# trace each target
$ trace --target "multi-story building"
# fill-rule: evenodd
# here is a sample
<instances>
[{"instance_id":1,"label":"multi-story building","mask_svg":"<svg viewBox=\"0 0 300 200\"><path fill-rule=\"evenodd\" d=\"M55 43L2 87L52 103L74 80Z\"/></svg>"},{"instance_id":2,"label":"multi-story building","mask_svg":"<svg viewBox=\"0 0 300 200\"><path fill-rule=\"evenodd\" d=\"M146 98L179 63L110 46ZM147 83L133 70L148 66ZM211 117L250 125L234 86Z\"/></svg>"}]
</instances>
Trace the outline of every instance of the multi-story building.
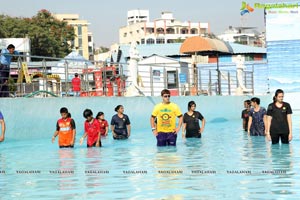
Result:
<instances>
[{"instance_id":1,"label":"multi-story building","mask_svg":"<svg viewBox=\"0 0 300 200\"><path fill-rule=\"evenodd\" d=\"M175 19L172 12L161 12L161 18L156 19L152 22L150 22L148 10L132 10L127 12L127 26L121 27L119 30L119 44L129 44L135 42L138 44L156 44L173 43L182 41L187 38L193 36L203 36L207 35L210 31L209 23L199 22L189 22L191 21L182 22Z\"/></svg>"},{"instance_id":2,"label":"multi-story building","mask_svg":"<svg viewBox=\"0 0 300 200\"><path fill-rule=\"evenodd\" d=\"M70 25L74 27L75 34L75 38L74 41L71 41L75 48L78 52L81 55L85 58L88 59L90 58L89 49L89 44L88 25L91 23L89 23L85 20L83 20L79 19L79 15L77 14L54 14L54 17L58 19L66 22Z\"/></svg>"},{"instance_id":3,"label":"multi-story building","mask_svg":"<svg viewBox=\"0 0 300 200\"><path fill-rule=\"evenodd\" d=\"M229 26L229 28L222 34L217 36L218 38L228 42L237 43L245 45L263 47L265 47L264 34L260 33L254 29L257 29L254 27L235 27Z\"/></svg>"}]
</instances>

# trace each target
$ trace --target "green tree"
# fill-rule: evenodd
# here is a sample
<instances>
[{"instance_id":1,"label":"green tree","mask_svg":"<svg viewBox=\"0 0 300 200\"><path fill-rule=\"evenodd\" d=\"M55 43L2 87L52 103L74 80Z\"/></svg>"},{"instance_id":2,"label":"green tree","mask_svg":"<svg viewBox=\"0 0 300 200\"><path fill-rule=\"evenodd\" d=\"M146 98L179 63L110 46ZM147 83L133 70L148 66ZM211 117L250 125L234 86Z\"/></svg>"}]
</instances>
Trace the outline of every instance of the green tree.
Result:
<instances>
[{"instance_id":1,"label":"green tree","mask_svg":"<svg viewBox=\"0 0 300 200\"><path fill-rule=\"evenodd\" d=\"M179 38L176 39L172 42L177 43L183 43L185 39Z\"/></svg>"},{"instance_id":2,"label":"green tree","mask_svg":"<svg viewBox=\"0 0 300 200\"><path fill-rule=\"evenodd\" d=\"M71 52L72 48L71 43L74 39L75 35L73 27L69 25L65 22L55 19L49 11L45 10L40 10L37 15L33 17L30 21L31 25L30 27L31 29L28 34L32 42L32 54L35 55L55 57L64 57Z\"/></svg>"},{"instance_id":3,"label":"green tree","mask_svg":"<svg viewBox=\"0 0 300 200\"><path fill-rule=\"evenodd\" d=\"M73 48L71 44L74 39L75 35L73 27L69 25L65 22L60 21L54 18L50 12L46 10L41 10L36 15L31 18L20 18L12 17L4 15L0 15L0 38L11 38L9 37L21 38L28 37L31 42L31 54L35 56L60 57L58 58L64 57L71 52L72 48Z\"/></svg>"},{"instance_id":4,"label":"green tree","mask_svg":"<svg viewBox=\"0 0 300 200\"><path fill-rule=\"evenodd\" d=\"M95 51L96 56L98 54L104 53L109 51L109 48L101 46Z\"/></svg>"}]
</instances>

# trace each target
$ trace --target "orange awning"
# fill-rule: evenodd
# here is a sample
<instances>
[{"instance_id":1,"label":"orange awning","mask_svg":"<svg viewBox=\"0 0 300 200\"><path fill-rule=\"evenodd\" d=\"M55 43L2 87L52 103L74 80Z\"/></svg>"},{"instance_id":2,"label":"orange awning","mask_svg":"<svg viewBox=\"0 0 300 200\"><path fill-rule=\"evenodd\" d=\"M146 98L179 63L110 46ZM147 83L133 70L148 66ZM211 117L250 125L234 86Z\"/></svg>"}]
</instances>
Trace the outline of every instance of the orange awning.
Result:
<instances>
[{"instance_id":1,"label":"orange awning","mask_svg":"<svg viewBox=\"0 0 300 200\"><path fill-rule=\"evenodd\" d=\"M193 54L197 53L198 55L220 53L227 54L232 52L232 50L228 43L225 42L221 40L215 39L206 38L198 36L194 36L186 39L181 46L180 51L180 53L189 54Z\"/></svg>"}]
</instances>

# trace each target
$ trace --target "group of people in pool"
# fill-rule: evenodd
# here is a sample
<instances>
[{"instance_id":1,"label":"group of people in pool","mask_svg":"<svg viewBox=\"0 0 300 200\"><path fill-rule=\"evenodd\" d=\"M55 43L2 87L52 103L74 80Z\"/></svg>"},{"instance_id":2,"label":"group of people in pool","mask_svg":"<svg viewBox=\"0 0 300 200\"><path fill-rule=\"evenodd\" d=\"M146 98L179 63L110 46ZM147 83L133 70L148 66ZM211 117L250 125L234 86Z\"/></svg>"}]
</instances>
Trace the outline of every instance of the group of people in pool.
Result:
<instances>
[{"instance_id":1,"label":"group of people in pool","mask_svg":"<svg viewBox=\"0 0 300 200\"><path fill-rule=\"evenodd\" d=\"M166 89L161 91L162 101L154 107L150 120L153 134L157 137L157 146L176 146L177 134L181 129L183 123L182 136L187 138L191 137L200 138L205 126L205 120L201 113L195 110L197 104L193 101L188 102L188 111L183 116L179 107L179 106L174 103L170 102L170 91ZM83 115L86 120L84 123L84 133L80 140L80 146L87 137L87 147L101 147L101 136L107 136L108 132L108 122L105 120L103 112L99 112L95 118L93 117L93 113L89 108L83 111ZM74 147L76 132L76 125L67 108L64 107L60 109L61 118L57 121L56 130L52 138L53 144L58 135L58 143L60 148L70 148ZM118 105L115 109L116 113L112 118L110 123L111 127L111 131L114 139L126 139L130 137L131 128L129 117L124 112L124 108L122 105ZM176 128L176 118L180 119ZM200 128L199 121L199 120L203 122Z\"/></svg>"},{"instance_id":2,"label":"group of people in pool","mask_svg":"<svg viewBox=\"0 0 300 200\"><path fill-rule=\"evenodd\" d=\"M202 114L196 110L196 104L193 100L188 103L188 110L183 116L178 105L170 101L170 91L166 89L161 91L162 102L155 105L150 118L150 123L153 135L157 138L157 146L176 146L177 136L182 126L182 138L200 138L204 131L206 121ZM256 97L244 102L245 110L242 111L243 127L251 136L266 136L269 141L272 141L272 144L278 144L280 139L282 143L289 143L292 139L292 117L291 119L292 110L290 104L283 101L284 93L282 89L277 89L273 101L266 109L260 106L260 99ZM94 119L93 113L89 108L83 111L83 115L86 120L84 124L84 133L80 140L80 146L87 137L87 147L101 147L101 136L107 136L109 127L107 120L105 120L103 112L99 112ZM57 121L56 130L52 138L53 143L58 135L58 143L60 148L70 148L74 147L76 132L76 125L66 107L60 109L61 118ZM111 131L114 139L126 139L130 137L131 129L129 117L124 112L124 106L118 105L115 109L116 113L111 120ZM5 127L4 117L0 111L0 121L2 128L2 133L0 136L0 142L4 141ZM178 117L178 124L176 121ZM199 123L201 120L201 127Z\"/></svg>"},{"instance_id":3,"label":"group of people in pool","mask_svg":"<svg viewBox=\"0 0 300 200\"><path fill-rule=\"evenodd\" d=\"M85 138L87 138L87 147L101 147L102 145L101 140L101 136L108 136L108 124L107 120L105 120L103 112L98 112L95 119L93 116L93 112L89 109L85 109L83 113L83 117L87 120L84 123L84 133L80 140L80 144L81 146ZM54 143L57 136L58 136L58 143L60 148L73 148L75 143L76 129L75 121L71 117L71 115L66 107L60 109L61 118L57 120L56 129L52 138L52 143ZM122 105L118 105L115 109L117 113L112 117L111 122L111 128L114 139L127 139L130 135L130 121L128 116L124 112L124 108Z\"/></svg>"},{"instance_id":4,"label":"group of people in pool","mask_svg":"<svg viewBox=\"0 0 300 200\"><path fill-rule=\"evenodd\" d=\"M292 116L291 118L292 111L291 107L289 103L283 101L284 95L284 91L280 89L275 91L275 95L273 98L273 102L269 104L267 110L263 107L260 106L260 98L254 97L250 100L244 101L244 105L245 109L242 112L243 128L249 135L254 136L266 136L269 141L272 141L272 144L278 144L280 139L282 143L288 144L292 139Z\"/></svg>"}]
</instances>

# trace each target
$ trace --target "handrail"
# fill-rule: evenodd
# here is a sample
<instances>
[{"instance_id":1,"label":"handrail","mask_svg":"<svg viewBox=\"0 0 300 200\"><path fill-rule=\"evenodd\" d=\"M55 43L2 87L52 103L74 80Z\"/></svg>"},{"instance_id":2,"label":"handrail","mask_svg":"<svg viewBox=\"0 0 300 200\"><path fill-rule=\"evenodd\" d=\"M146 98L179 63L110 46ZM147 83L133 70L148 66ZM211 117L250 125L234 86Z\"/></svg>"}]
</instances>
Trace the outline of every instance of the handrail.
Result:
<instances>
[{"instance_id":1,"label":"handrail","mask_svg":"<svg viewBox=\"0 0 300 200\"><path fill-rule=\"evenodd\" d=\"M38 95L42 93L51 95L51 96L55 97L59 97L59 96L54 94L54 93L48 91L42 90L37 90L39 91L35 91L29 94L24 96L26 98L32 97Z\"/></svg>"}]
</instances>

